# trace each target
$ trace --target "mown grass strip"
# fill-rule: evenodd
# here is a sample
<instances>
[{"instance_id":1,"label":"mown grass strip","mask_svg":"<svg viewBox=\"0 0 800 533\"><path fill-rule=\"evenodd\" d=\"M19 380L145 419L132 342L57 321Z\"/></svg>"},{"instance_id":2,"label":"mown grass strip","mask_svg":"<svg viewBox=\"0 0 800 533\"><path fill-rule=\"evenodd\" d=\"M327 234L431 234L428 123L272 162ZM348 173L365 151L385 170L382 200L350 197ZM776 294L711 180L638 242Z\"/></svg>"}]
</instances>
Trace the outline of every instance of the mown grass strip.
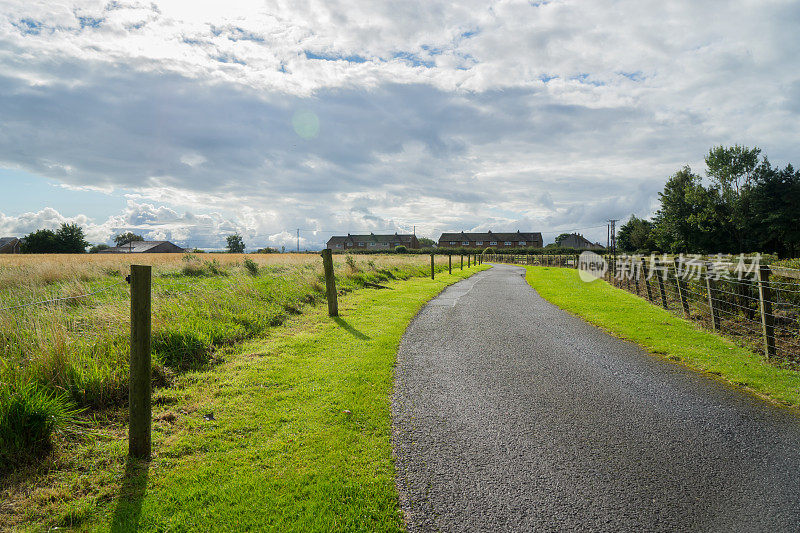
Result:
<instances>
[{"instance_id":1,"label":"mown grass strip","mask_svg":"<svg viewBox=\"0 0 800 533\"><path fill-rule=\"evenodd\" d=\"M771 365L763 357L720 336L702 329L698 325L678 317L640 298L600 280L587 283L580 279L576 270L559 268L527 267L526 281L544 298L555 305L588 321L619 337L633 341L653 353L718 376L725 380L782 404L794 406L800 405L800 373Z\"/></svg>"},{"instance_id":2,"label":"mown grass strip","mask_svg":"<svg viewBox=\"0 0 800 533\"><path fill-rule=\"evenodd\" d=\"M396 290L359 290L340 298L340 318L330 319L322 308L294 318L266 338L248 342L242 351L219 366L202 373L189 373L174 391L175 402L154 412L154 460L148 465L128 462L114 501L75 513L84 529L127 531L199 530L204 531L397 531L403 528L398 506L390 442L390 402L396 353L402 333L418 310L444 287L488 266L438 275L435 280L417 278L390 284Z\"/></svg>"}]
</instances>

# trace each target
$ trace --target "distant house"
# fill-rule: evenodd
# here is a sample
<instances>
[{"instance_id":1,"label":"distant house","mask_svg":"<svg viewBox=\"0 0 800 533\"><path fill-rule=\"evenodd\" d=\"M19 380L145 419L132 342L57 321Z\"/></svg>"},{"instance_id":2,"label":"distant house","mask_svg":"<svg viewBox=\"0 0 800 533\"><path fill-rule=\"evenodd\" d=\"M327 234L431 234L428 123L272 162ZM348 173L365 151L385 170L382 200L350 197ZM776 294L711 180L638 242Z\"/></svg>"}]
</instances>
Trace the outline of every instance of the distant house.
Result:
<instances>
[{"instance_id":1,"label":"distant house","mask_svg":"<svg viewBox=\"0 0 800 533\"><path fill-rule=\"evenodd\" d=\"M20 239L13 237L2 237L0 240L0 254L20 254Z\"/></svg>"},{"instance_id":2,"label":"distant house","mask_svg":"<svg viewBox=\"0 0 800 533\"><path fill-rule=\"evenodd\" d=\"M334 251L361 250L393 250L398 246L404 246L408 249L417 249L420 247L417 237L412 234L375 235L373 232L368 235L360 235L332 236L327 243L326 247Z\"/></svg>"},{"instance_id":3,"label":"distant house","mask_svg":"<svg viewBox=\"0 0 800 533\"><path fill-rule=\"evenodd\" d=\"M484 249L490 247L497 249L510 248L543 248L543 241L541 233L536 232L494 233L491 231L484 233L444 233L439 237L438 246L442 248L473 248Z\"/></svg>"},{"instance_id":4,"label":"distant house","mask_svg":"<svg viewBox=\"0 0 800 533\"><path fill-rule=\"evenodd\" d=\"M590 250L603 249L604 247L598 243L593 243L581 235L573 233L569 235L557 245L562 248L570 248L578 250Z\"/></svg>"},{"instance_id":5,"label":"distant house","mask_svg":"<svg viewBox=\"0 0 800 533\"><path fill-rule=\"evenodd\" d=\"M98 253L109 254L142 253L181 253L186 250L168 241L133 241L125 245L114 247L99 251Z\"/></svg>"}]
</instances>

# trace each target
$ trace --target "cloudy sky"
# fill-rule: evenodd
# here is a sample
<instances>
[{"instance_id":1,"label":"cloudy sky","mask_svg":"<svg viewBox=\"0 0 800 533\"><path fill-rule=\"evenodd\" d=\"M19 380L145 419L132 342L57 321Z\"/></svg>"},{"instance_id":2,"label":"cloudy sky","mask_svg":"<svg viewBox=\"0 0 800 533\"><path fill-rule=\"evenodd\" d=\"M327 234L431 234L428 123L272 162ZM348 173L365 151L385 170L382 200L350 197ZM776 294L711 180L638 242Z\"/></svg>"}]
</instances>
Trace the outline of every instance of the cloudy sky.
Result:
<instances>
[{"instance_id":1,"label":"cloudy sky","mask_svg":"<svg viewBox=\"0 0 800 533\"><path fill-rule=\"evenodd\" d=\"M333 232L406 231L437 238L440 232L478 229L543 231L547 243L562 231L578 229L593 239L605 241L605 219L651 215L666 177L686 163L702 172L702 157L713 144L759 145L775 164L799 163L800 120L800 2L786 0L718 1L513 1L493 2L257 1L49 2L0 0L0 235L19 235L66 221L80 222L93 242L108 241L114 233L128 229L188 246L220 248L227 234L239 231L249 247L294 245L296 227L301 229L301 247L318 248Z\"/></svg>"}]
</instances>

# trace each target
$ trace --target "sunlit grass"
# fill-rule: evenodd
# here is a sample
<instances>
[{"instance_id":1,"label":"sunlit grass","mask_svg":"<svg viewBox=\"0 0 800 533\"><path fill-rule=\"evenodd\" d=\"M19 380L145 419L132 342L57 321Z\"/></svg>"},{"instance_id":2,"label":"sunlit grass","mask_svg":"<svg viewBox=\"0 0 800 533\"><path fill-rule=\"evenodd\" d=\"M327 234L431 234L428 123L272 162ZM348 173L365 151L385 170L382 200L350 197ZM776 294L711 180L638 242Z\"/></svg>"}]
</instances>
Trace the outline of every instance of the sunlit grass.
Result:
<instances>
[{"instance_id":1,"label":"sunlit grass","mask_svg":"<svg viewBox=\"0 0 800 533\"><path fill-rule=\"evenodd\" d=\"M800 406L800 372L770 365L762 356L727 339L703 329L695 323L682 319L642 298L612 286L600 279L587 284L580 280L577 269L527 267L527 281L542 297L561 308L577 315L615 335L635 342L651 352L700 370L716 375L733 384L745 387L758 394L787 405Z\"/></svg>"},{"instance_id":2,"label":"sunlit grass","mask_svg":"<svg viewBox=\"0 0 800 533\"><path fill-rule=\"evenodd\" d=\"M176 373L200 369L214 361L220 349L259 335L324 299L324 282L321 258L316 254L229 255L225 254L153 254L136 256L102 255L44 255L0 256L0 307L26 306L0 312L0 390L19 391L31 384L90 410L118 405L126 401L129 360L129 288L124 279L131 263L153 264L153 365L155 386L166 386ZM430 275L429 257L420 256L385 255L350 258L338 256L334 259L338 290L342 294L370 283ZM40 305L27 305L38 301L73 297L108 288L91 296ZM438 258L437 268L443 269L446 258Z\"/></svg>"},{"instance_id":3,"label":"sunlit grass","mask_svg":"<svg viewBox=\"0 0 800 533\"><path fill-rule=\"evenodd\" d=\"M111 410L104 422L78 440L64 441L46 467L12 480L0 493L8 507L0 507L0 522L44 531L53 526L93 530L170 530L395 531L401 528L391 455L390 396L396 351L402 333L419 308L444 287L478 270L474 267L429 280L429 258L423 257L414 267L418 276L402 281L379 278L375 270L359 260L339 285L353 289L369 278L391 289L365 289L343 294L340 301L341 319L329 319L324 306L301 307L302 315L290 310L283 324L233 346L220 347L220 362L174 375L171 386L154 391L153 460L149 467L126 462L125 427L121 409ZM290 267L274 266L281 272L237 288L231 303L261 294L259 284L271 286L273 296L298 287ZM179 291L188 280L171 274L165 287L174 295L171 304L191 315L209 312L200 304L191 309L189 296ZM225 281L240 275L243 281L254 276L230 270L227 276L208 277L210 287L231 288ZM400 269L391 271L397 279L413 272ZM213 412L213 421L203 417Z\"/></svg>"}]
</instances>

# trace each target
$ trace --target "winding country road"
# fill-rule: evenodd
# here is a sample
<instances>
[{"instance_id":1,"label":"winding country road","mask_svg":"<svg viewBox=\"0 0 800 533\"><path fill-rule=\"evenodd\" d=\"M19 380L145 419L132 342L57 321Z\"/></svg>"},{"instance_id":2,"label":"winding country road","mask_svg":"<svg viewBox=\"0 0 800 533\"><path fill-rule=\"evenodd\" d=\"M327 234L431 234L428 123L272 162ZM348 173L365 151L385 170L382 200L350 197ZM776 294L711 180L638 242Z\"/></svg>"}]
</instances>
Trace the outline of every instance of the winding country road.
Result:
<instances>
[{"instance_id":1,"label":"winding country road","mask_svg":"<svg viewBox=\"0 0 800 533\"><path fill-rule=\"evenodd\" d=\"M398 356L396 392L393 400L394 436L400 497L410 531L541 531L580 530L603 531L800 531L800 418L795 411L773 406L729 385L648 354L632 344L613 337L547 303L526 284L522 267L498 265L450 287L423 309L405 332Z\"/></svg>"}]
</instances>

